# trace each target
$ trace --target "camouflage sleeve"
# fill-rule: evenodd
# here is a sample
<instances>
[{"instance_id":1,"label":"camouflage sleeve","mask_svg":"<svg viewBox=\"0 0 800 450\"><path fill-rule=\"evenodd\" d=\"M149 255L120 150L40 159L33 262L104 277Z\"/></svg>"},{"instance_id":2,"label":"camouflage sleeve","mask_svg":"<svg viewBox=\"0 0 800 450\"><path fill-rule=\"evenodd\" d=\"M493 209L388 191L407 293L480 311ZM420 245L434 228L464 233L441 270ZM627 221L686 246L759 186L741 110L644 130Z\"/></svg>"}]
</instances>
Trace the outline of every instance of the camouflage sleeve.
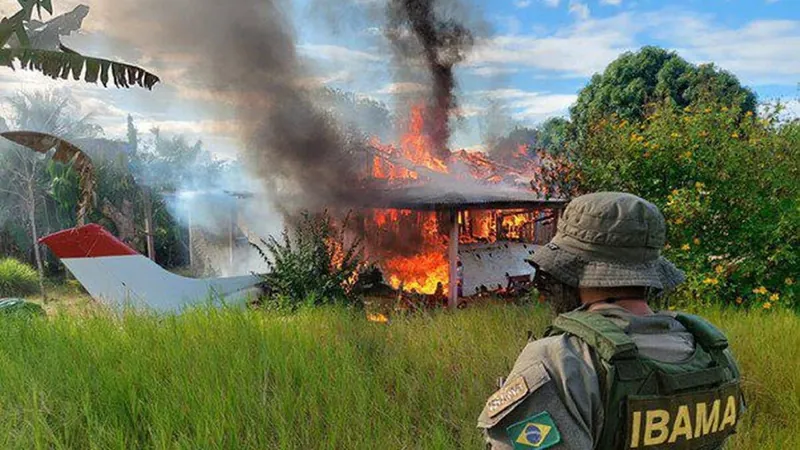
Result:
<instances>
[{"instance_id":1,"label":"camouflage sleeve","mask_svg":"<svg viewBox=\"0 0 800 450\"><path fill-rule=\"evenodd\" d=\"M588 347L574 337L556 336L529 343L521 353L503 387L490 397L478 420L478 427L483 430L488 448L497 450L534 448L539 449L553 448L568 450L592 450L602 428L603 417L602 404L597 377Z\"/></svg>"}]
</instances>

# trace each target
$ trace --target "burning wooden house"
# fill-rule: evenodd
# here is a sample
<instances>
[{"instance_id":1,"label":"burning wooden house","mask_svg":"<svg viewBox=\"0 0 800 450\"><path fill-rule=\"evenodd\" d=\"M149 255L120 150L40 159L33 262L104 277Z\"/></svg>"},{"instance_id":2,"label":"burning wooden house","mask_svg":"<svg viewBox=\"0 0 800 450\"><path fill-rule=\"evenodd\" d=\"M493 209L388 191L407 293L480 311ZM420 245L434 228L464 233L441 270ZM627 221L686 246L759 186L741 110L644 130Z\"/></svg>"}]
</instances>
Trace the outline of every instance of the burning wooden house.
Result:
<instances>
[{"instance_id":1,"label":"burning wooden house","mask_svg":"<svg viewBox=\"0 0 800 450\"><path fill-rule=\"evenodd\" d=\"M459 297L506 289L516 281L532 278L532 267L524 261L541 245L553 236L561 210L567 205L554 188L542 184L540 174L546 168L522 146L509 164L498 163L482 153L462 151L436 155L425 133L422 109L413 109L408 129L398 146L384 145L376 141L372 143L364 178L364 190L355 206L359 208L368 257L379 264L387 283L396 289L430 295L446 293L450 308L457 306Z\"/></svg>"}]
</instances>

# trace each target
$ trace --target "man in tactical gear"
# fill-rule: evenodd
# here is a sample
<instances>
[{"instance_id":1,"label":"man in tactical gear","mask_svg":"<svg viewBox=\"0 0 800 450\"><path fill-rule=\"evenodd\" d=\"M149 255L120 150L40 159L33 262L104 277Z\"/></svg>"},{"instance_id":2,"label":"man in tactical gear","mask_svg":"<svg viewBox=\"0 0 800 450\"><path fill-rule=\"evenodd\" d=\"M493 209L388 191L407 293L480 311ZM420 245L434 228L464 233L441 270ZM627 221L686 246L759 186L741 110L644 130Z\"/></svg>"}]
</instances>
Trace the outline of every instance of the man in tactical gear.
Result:
<instances>
[{"instance_id":1,"label":"man in tactical gear","mask_svg":"<svg viewBox=\"0 0 800 450\"><path fill-rule=\"evenodd\" d=\"M744 408L739 372L724 335L704 319L684 313L652 312L646 300L672 290L685 279L684 274L659 254L665 243L665 219L654 205L631 194L604 192L577 197L566 207L553 240L535 252L530 262L536 269L534 282L559 314L543 339L528 342L501 388L488 399L477 423L484 430L488 448L498 449L679 449L700 450L720 448L735 429Z\"/></svg>"}]
</instances>

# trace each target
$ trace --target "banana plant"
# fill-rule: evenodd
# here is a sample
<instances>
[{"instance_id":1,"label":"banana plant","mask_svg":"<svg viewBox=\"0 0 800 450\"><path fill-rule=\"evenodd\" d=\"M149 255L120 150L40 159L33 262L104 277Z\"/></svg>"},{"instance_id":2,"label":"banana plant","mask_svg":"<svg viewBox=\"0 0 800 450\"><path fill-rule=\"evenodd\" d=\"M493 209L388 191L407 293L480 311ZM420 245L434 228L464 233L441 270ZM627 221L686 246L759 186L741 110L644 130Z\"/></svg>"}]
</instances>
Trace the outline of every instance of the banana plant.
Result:
<instances>
[{"instance_id":1,"label":"banana plant","mask_svg":"<svg viewBox=\"0 0 800 450\"><path fill-rule=\"evenodd\" d=\"M22 69L36 71L56 79L67 79L71 76L74 80L82 80L89 83L101 82L104 87L108 87L109 81L113 81L115 86L123 88L139 86L150 90L159 80L157 76L139 67L105 59L85 56L59 43L58 50L37 48L32 45L28 31L34 12L41 18L42 10L53 15L52 0L18 0L21 9L11 17L3 17L0 21L0 64L14 69L13 62L17 61Z\"/></svg>"}]
</instances>

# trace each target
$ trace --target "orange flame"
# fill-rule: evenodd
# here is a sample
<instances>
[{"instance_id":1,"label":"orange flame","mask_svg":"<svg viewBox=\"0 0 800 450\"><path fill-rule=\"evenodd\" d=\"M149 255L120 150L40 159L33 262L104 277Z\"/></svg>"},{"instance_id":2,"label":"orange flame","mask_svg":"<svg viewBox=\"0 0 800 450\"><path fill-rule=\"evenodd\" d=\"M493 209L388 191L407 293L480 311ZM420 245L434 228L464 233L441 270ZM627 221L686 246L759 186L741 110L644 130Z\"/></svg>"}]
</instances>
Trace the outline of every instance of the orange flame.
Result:
<instances>
[{"instance_id":1,"label":"orange flame","mask_svg":"<svg viewBox=\"0 0 800 450\"><path fill-rule=\"evenodd\" d=\"M448 265L444 251L429 251L409 257L397 257L386 260L383 265L389 284L396 289L402 288L407 291L415 291L426 294L435 294L438 287L443 294L448 287Z\"/></svg>"},{"instance_id":2,"label":"orange flame","mask_svg":"<svg viewBox=\"0 0 800 450\"><path fill-rule=\"evenodd\" d=\"M511 239L520 239L522 232L522 226L531 221L527 213L523 213L503 216L502 225L505 237Z\"/></svg>"}]
</instances>

